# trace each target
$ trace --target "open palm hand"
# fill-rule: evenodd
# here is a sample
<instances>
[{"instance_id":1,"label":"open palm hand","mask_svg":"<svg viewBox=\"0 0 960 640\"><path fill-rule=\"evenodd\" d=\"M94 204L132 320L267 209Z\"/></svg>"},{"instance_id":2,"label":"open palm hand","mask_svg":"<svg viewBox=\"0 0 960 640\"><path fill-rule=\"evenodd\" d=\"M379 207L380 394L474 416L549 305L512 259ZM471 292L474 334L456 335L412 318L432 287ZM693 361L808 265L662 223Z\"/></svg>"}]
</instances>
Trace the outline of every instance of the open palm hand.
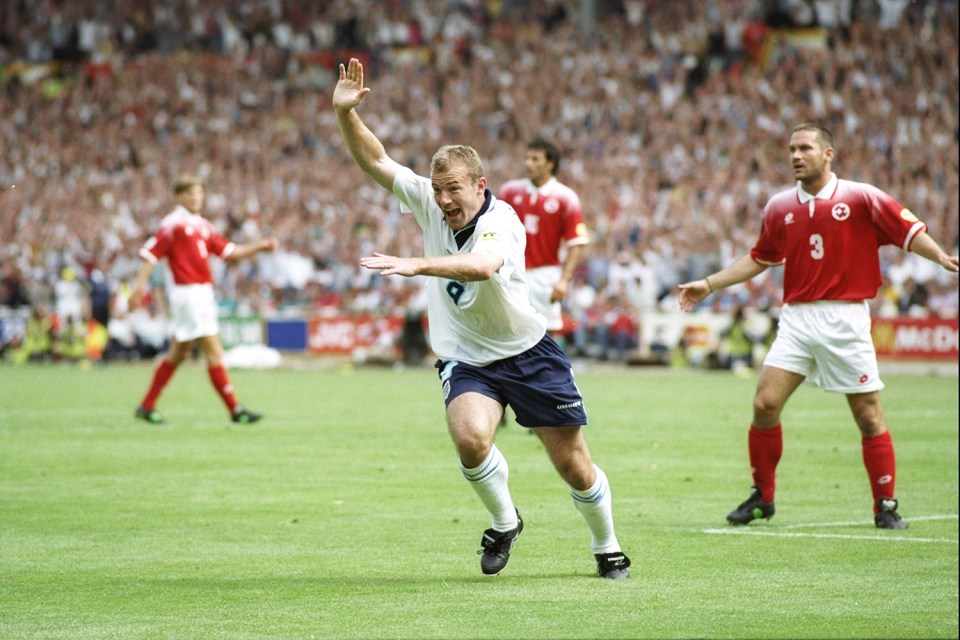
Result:
<instances>
[{"instance_id":1,"label":"open palm hand","mask_svg":"<svg viewBox=\"0 0 960 640\"><path fill-rule=\"evenodd\" d=\"M364 87L363 70L362 64L355 58L351 58L346 67L341 63L339 67L339 79L333 94L333 105L336 110L348 111L358 106L370 90Z\"/></svg>"}]
</instances>

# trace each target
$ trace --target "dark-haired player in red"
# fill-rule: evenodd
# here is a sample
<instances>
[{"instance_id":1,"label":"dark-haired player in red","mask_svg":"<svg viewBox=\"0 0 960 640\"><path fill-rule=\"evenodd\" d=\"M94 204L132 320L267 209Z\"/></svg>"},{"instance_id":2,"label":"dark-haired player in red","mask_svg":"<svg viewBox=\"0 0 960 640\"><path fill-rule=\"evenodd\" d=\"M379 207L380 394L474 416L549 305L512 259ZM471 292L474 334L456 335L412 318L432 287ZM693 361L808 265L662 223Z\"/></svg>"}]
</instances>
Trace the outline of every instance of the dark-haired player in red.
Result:
<instances>
[{"instance_id":1,"label":"dark-haired player in red","mask_svg":"<svg viewBox=\"0 0 960 640\"><path fill-rule=\"evenodd\" d=\"M523 222L527 238L525 261L531 301L535 309L547 318L547 330L556 333L563 327L561 304L568 292L575 270L583 258L589 239L577 193L555 178L561 159L560 151L551 143L538 137L528 143L525 155L526 178L508 181L501 187L499 198L512 206ZM561 248L565 248L565 255L561 256Z\"/></svg>"},{"instance_id":2,"label":"dark-haired player in red","mask_svg":"<svg viewBox=\"0 0 960 640\"><path fill-rule=\"evenodd\" d=\"M168 291L172 334L170 350L155 370L148 392L135 411L136 417L152 423L160 423L164 420L155 407L158 398L178 367L189 354L196 343L206 359L210 380L228 408L233 422L251 423L260 419L261 415L245 409L239 405L223 362L223 349L219 337L218 312L208 260L210 255L216 255L229 262L236 261L263 251L273 251L278 247L275 238L264 239L254 243L237 245L223 237L210 222L200 215L205 199L204 187L199 177L186 175L176 179L174 193L178 206L162 220L159 229L140 250L140 255L145 261L137 275L131 293L131 305L138 305L154 266L166 257L173 282Z\"/></svg>"},{"instance_id":3,"label":"dark-haired player in red","mask_svg":"<svg viewBox=\"0 0 960 640\"><path fill-rule=\"evenodd\" d=\"M875 296L881 281L878 247L887 243L915 253L954 273L958 272L958 256L949 256L926 232L926 225L889 195L871 185L840 179L830 169L835 152L831 132L816 124L806 123L795 126L789 144L789 157L798 186L772 196L764 210L760 237L751 251L727 267L702 279L680 285L680 308L690 311L712 292L752 278L771 266L784 265L784 301L776 338L763 364L754 400L748 443L754 486L750 497L726 516L731 524L747 524L757 518L771 518L774 513L775 472L782 453L781 411L792 394L806 378L828 391L845 394L862 437L862 454L872 490L874 520L877 528L904 529L908 526L898 514L895 493L896 468L893 443L882 412L879 394L884 385L880 379L867 302Z\"/></svg>"}]
</instances>

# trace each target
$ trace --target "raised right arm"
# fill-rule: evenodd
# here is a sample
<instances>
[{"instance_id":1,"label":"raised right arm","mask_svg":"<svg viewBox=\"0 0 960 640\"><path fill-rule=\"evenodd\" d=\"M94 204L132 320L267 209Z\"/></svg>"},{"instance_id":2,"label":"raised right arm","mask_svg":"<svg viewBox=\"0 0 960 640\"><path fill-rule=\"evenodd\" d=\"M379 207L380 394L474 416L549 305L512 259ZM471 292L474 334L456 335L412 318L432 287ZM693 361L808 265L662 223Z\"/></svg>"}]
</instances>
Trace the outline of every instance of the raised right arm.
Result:
<instances>
[{"instance_id":1,"label":"raised right arm","mask_svg":"<svg viewBox=\"0 0 960 640\"><path fill-rule=\"evenodd\" d=\"M339 79L333 94L333 104L342 136L348 149L359 167L379 184L392 192L394 180L401 166L387 155L384 147L377 137L367 128L355 110L371 89L363 86L363 66L356 58L351 58L347 66L339 65Z\"/></svg>"}]
</instances>

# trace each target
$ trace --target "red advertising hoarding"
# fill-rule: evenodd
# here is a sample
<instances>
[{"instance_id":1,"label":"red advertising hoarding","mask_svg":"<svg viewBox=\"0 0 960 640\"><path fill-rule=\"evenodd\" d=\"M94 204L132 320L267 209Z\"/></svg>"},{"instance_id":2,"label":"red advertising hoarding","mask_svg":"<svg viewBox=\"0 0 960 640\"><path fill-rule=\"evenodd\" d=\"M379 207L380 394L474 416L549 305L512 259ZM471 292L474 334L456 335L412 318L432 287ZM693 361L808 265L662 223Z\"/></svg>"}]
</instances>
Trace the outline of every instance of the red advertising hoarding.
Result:
<instances>
[{"instance_id":1,"label":"red advertising hoarding","mask_svg":"<svg viewBox=\"0 0 960 640\"><path fill-rule=\"evenodd\" d=\"M351 316L313 317L308 322L307 347L310 353L322 355L337 355L352 354L356 349L388 351L396 348L397 340L402 329L403 320L400 316L378 317L366 315Z\"/></svg>"},{"instance_id":2,"label":"red advertising hoarding","mask_svg":"<svg viewBox=\"0 0 960 640\"><path fill-rule=\"evenodd\" d=\"M956 360L960 357L957 319L896 317L892 318L873 318L872 337L879 357L889 359ZM395 348L403 325L403 320L400 316L379 317L368 315L342 315L330 317L315 317L307 321L307 351L320 355L349 355L358 350L387 352Z\"/></svg>"},{"instance_id":3,"label":"red advertising hoarding","mask_svg":"<svg viewBox=\"0 0 960 640\"><path fill-rule=\"evenodd\" d=\"M872 324L872 337L878 356L883 358L938 360L956 360L958 356L958 319L895 317L897 318L874 318Z\"/></svg>"}]
</instances>

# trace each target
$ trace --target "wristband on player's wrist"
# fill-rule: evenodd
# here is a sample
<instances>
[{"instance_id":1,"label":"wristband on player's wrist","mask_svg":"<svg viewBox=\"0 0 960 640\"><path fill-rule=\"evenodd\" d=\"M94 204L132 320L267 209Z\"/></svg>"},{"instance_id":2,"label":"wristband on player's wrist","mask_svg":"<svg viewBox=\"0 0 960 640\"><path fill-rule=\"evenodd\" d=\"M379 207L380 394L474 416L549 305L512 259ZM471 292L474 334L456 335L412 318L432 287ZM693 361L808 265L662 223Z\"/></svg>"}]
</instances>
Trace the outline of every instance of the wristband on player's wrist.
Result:
<instances>
[{"instance_id":1,"label":"wristband on player's wrist","mask_svg":"<svg viewBox=\"0 0 960 640\"><path fill-rule=\"evenodd\" d=\"M714 289L709 280L709 276L704 278L704 281L707 286L708 290L708 294L713 292L715 290Z\"/></svg>"}]
</instances>

